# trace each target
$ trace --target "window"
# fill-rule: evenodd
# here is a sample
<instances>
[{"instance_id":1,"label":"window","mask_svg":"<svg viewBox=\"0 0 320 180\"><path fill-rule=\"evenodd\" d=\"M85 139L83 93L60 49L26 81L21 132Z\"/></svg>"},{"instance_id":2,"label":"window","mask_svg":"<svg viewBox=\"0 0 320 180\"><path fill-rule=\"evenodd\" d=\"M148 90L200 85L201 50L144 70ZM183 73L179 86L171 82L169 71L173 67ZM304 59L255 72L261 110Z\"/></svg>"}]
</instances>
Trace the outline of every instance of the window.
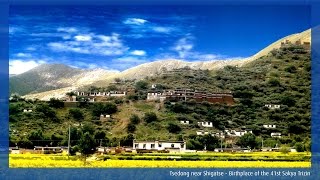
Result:
<instances>
[{"instance_id":1,"label":"window","mask_svg":"<svg viewBox=\"0 0 320 180\"><path fill-rule=\"evenodd\" d=\"M138 144L135 144L135 148L138 148Z\"/></svg>"},{"instance_id":2,"label":"window","mask_svg":"<svg viewBox=\"0 0 320 180\"><path fill-rule=\"evenodd\" d=\"M171 144L171 147L174 148L174 144Z\"/></svg>"},{"instance_id":3,"label":"window","mask_svg":"<svg viewBox=\"0 0 320 180\"><path fill-rule=\"evenodd\" d=\"M143 149L146 149L146 144L143 144Z\"/></svg>"},{"instance_id":4,"label":"window","mask_svg":"<svg viewBox=\"0 0 320 180\"><path fill-rule=\"evenodd\" d=\"M151 149L154 149L155 148L155 144L151 144Z\"/></svg>"},{"instance_id":5,"label":"window","mask_svg":"<svg viewBox=\"0 0 320 180\"><path fill-rule=\"evenodd\" d=\"M158 147L162 147L162 144L158 144Z\"/></svg>"},{"instance_id":6,"label":"window","mask_svg":"<svg viewBox=\"0 0 320 180\"><path fill-rule=\"evenodd\" d=\"M181 147L182 148L184 148L184 144L182 142Z\"/></svg>"}]
</instances>

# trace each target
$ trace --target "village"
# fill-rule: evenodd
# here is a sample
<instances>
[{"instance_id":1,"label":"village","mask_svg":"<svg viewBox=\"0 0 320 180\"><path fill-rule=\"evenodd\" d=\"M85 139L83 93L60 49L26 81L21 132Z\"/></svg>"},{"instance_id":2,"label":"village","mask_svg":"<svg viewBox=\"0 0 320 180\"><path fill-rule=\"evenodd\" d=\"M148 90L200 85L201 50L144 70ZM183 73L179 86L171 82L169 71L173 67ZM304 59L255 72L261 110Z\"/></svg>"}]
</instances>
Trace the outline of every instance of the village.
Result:
<instances>
[{"instance_id":1,"label":"village","mask_svg":"<svg viewBox=\"0 0 320 180\"><path fill-rule=\"evenodd\" d=\"M162 90L164 91L155 90L157 85L153 84L148 92L146 101L158 101L162 104L165 100L169 100L173 104L180 101L185 102L189 100L193 100L198 103L202 102L226 104L226 105L231 106L235 103L231 92L226 92L212 93L204 91L200 91L189 89L178 88L174 90ZM97 147L96 152L102 154L120 152L128 152L132 153L151 152L178 153L200 153L207 152L206 147L201 151L186 149L186 141L167 141L163 140L149 141L143 141L133 140L131 147L122 147L121 144L116 147L103 147L101 146ZM209 130L214 128L213 122L203 121L199 121L195 123L200 128L194 133L198 136L202 136L209 135L217 137L221 140L221 147L214 149L214 152L238 152L267 151L274 151L278 152L281 148L277 147L263 147L263 143L261 149L242 148L239 146L234 145L231 147L223 147L223 141L225 146L228 144L234 144L236 138L241 137L253 131L244 127L240 127L236 129L226 129L223 131L215 131ZM66 107L70 107L70 103L76 103L84 100L84 99L90 103L95 103L107 101L109 97L121 98L129 95L127 91L94 92L82 92L76 91L71 93L67 93L66 97L60 100L64 101ZM16 154L33 153L41 154L45 153L68 153L68 147L35 146L34 149L21 149L18 147L10 147L10 153ZM271 138L281 138L282 134L276 131L276 124L263 124L262 128L271 130L275 130L270 135ZM101 114L99 120L102 122L112 121L112 116L109 114ZM275 104L266 104L265 107L269 109L279 109L281 105ZM188 126L192 124L187 120L182 120L178 122L183 126ZM22 113L32 113L33 109L24 109ZM290 148L290 152L295 152L295 148Z\"/></svg>"}]
</instances>

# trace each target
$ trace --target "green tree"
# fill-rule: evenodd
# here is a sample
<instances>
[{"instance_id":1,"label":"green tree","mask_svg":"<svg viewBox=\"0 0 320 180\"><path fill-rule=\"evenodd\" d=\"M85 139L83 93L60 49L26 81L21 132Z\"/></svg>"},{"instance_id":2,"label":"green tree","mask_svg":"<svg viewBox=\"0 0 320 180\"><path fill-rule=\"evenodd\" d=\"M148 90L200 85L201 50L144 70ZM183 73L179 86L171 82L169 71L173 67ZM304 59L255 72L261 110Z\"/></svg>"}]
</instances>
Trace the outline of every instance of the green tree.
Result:
<instances>
[{"instance_id":1,"label":"green tree","mask_svg":"<svg viewBox=\"0 0 320 180\"><path fill-rule=\"evenodd\" d=\"M178 125L173 123L169 123L167 127L167 128L170 133L177 133L181 131L181 127Z\"/></svg>"},{"instance_id":2,"label":"green tree","mask_svg":"<svg viewBox=\"0 0 320 180\"><path fill-rule=\"evenodd\" d=\"M272 78L268 81L268 84L271 86L280 86L280 81L278 79Z\"/></svg>"},{"instance_id":3,"label":"green tree","mask_svg":"<svg viewBox=\"0 0 320 180\"><path fill-rule=\"evenodd\" d=\"M66 95L69 96L76 96L75 92L71 91L72 92L67 92Z\"/></svg>"},{"instance_id":4,"label":"green tree","mask_svg":"<svg viewBox=\"0 0 320 180\"><path fill-rule=\"evenodd\" d=\"M39 115L44 118L48 118L55 121L58 121L58 119L56 115L56 112L50 107L46 104L41 104L37 105L35 110L38 114Z\"/></svg>"},{"instance_id":5,"label":"green tree","mask_svg":"<svg viewBox=\"0 0 320 180\"><path fill-rule=\"evenodd\" d=\"M138 90L144 90L148 88L148 82L142 80L137 82L136 81L135 88Z\"/></svg>"},{"instance_id":6,"label":"green tree","mask_svg":"<svg viewBox=\"0 0 320 180\"><path fill-rule=\"evenodd\" d=\"M69 109L69 115L76 120L78 120L79 121L84 119L84 117L83 113L80 109L76 108L71 108L73 109Z\"/></svg>"},{"instance_id":7,"label":"green tree","mask_svg":"<svg viewBox=\"0 0 320 180\"><path fill-rule=\"evenodd\" d=\"M140 119L138 115L134 114L132 114L130 118L130 122L133 124L139 124L140 123Z\"/></svg>"},{"instance_id":8,"label":"green tree","mask_svg":"<svg viewBox=\"0 0 320 180\"><path fill-rule=\"evenodd\" d=\"M250 133L247 133L245 134L239 138L238 142L236 143L242 147L251 147L249 148L254 149L257 145L256 136L254 134Z\"/></svg>"},{"instance_id":9,"label":"green tree","mask_svg":"<svg viewBox=\"0 0 320 180\"><path fill-rule=\"evenodd\" d=\"M218 138L215 136L213 136L210 134L203 136L202 141L203 144L206 148L206 150L212 151L217 147L218 147L220 143L218 142L220 142Z\"/></svg>"},{"instance_id":10,"label":"green tree","mask_svg":"<svg viewBox=\"0 0 320 180\"><path fill-rule=\"evenodd\" d=\"M37 130L35 130L31 131L29 135L28 136L28 140L35 146L42 146L47 144L43 141L44 139L43 132L39 129Z\"/></svg>"},{"instance_id":11,"label":"green tree","mask_svg":"<svg viewBox=\"0 0 320 180\"><path fill-rule=\"evenodd\" d=\"M20 104L14 104L10 103L9 106L9 114L11 115L15 115L21 113L23 110Z\"/></svg>"},{"instance_id":12,"label":"green tree","mask_svg":"<svg viewBox=\"0 0 320 180\"><path fill-rule=\"evenodd\" d=\"M84 133L81 137L79 141L78 147L79 147L80 152L84 158L84 162L86 165L86 160L87 156L94 153L95 151L95 142L93 137L88 133L90 132L85 132L87 133Z\"/></svg>"},{"instance_id":13,"label":"green tree","mask_svg":"<svg viewBox=\"0 0 320 180\"><path fill-rule=\"evenodd\" d=\"M285 71L286 71L290 73L294 73L298 70L297 69L294 65L291 65L287 67L286 66Z\"/></svg>"},{"instance_id":14,"label":"green tree","mask_svg":"<svg viewBox=\"0 0 320 180\"><path fill-rule=\"evenodd\" d=\"M295 150L296 148L297 152L304 152L305 149L304 146L301 142L297 142L295 145Z\"/></svg>"},{"instance_id":15,"label":"green tree","mask_svg":"<svg viewBox=\"0 0 320 180\"><path fill-rule=\"evenodd\" d=\"M96 116L100 116L102 114L112 114L116 112L117 112L117 108L116 104L108 102L109 103L95 103L93 104L91 110L92 108L92 115L98 117Z\"/></svg>"},{"instance_id":16,"label":"green tree","mask_svg":"<svg viewBox=\"0 0 320 180\"><path fill-rule=\"evenodd\" d=\"M121 138L120 142L120 146L132 146L133 144L134 137L133 134L128 134L128 135L122 138Z\"/></svg>"},{"instance_id":17,"label":"green tree","mask_svg":"<svg viewBox=\"0 0 320 180\"><path fill-rule=\"evenodd\" d=\"M90 123L86 123L82 126L81 130L83 135L84 134L86 133L93 134L95 133L95 129L93 125Z\"/></svg>"},{"instance_id":18,"label":"green tree","mask_svg":"<svg viewBox=\"0 0 320 180\"><path fill-rule=\"evenodd\" d=\"M285 154L289 153L290 152L290 148L286 146L282 146L280 149L280 153L281 152Z\"/></svg>"},{"instance_id":19,"label":"green tree","mask_svg":"<svg viewBox=\"0 0 320 180\"><path fill-rule=\"evenodd\" d=\"M127 132L129 133L133 133L136 129L135 123L134 125L132 122L130 122L127 127Z\"/></svg>"},{"instance_id":20,"label":"green tree","mask_svg":"<svg viewBox=\"0 0 320 180\"><path fill-rule=\"evenodd\" d=\"M60 108L64 107L64 103L60 100L55 98L51 98L48 103L50 107L56 108Z\"/></svg>"},{"instance_id":21,"label":"green tree","mask_svg":"<svg viewBox=\"0 0 320 180\"><path fill-rule=\"evenodd\" d=\"M145 112L144 118L143 118L145 122L150 123L156 121L158 120L156 119L158 119L156 114L153 112L147 112L146 114Z\"/></svg>"},{"instance_id":22,"label":"green tree","mask_svg":"<svg viewBox=\"0 0 320 180\"><path fill-rule=\"evenodd\" d=\"M106 133L102 131L97 131L94 136L94 138L96 141L97 146L101 144L99 143L103 144L103 143L106 139Z\"/></svg>"}]
</instances>

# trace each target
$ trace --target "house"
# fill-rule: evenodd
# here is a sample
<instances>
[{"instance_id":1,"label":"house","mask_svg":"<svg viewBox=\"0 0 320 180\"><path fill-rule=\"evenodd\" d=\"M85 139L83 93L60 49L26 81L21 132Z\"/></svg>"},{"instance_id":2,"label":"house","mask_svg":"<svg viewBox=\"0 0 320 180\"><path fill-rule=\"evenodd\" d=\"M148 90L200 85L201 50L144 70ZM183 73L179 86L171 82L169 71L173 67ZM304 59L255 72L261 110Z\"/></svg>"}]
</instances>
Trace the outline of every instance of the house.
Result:
<instances>
[{"instance_id":1,"label":"house","mask_svg":"<svg viewBox=\"0 0 320 180\"><path fill-rule=\"evenodd\" d=\"M266 104L265 103L265 107L269 108L270 109L280 109L280 105Z\"/></svg>"},{"instance_id":2,"label":"house","mask_svg":"<svg viewBox=\"0 0 320 180\"><path fill-rule=\"evenodd\" d=\"M156 84L152 84L151 87L153 89L157 88L156 87Z\"/></svg>"},{"instance_id":3,"label":"house","mask_svg":"<svg viewBox=\"0 0 320 180\"><path fill-rule=\"evenodd\" d=\"M223 139L225 138L225 134L222 132L214 132L216 133L212 133L212 135Z\"/></svg>"},{"instance_id":4,"label":"house","mask_svg":"<svg viewBox=\"0 0 320 180\"><path fill-rule=\"evenodd\" d=\"M111 91L106 95L108 95L112 97L119 97L126 96L127 92L126 94L126 91Z\"/></svg>"},{"instance_id":5,"label":"house","mask_svg":"<svg viewBox=\"0 0 320 180\"><path fill-rule=\"evenodd\" d=\"M68 102L76 102L77 101L76 96L68 96L64 99Z\"/></svg>"},{"instance_id":6,"label":"house","mask_svg":"<svg viewBox=\"0 0 320 180\"><path fill-rule=\"evenodd\" d=\"M264 147L260 149L262 150L260 151L265 152L272 151L272 148L270 147Z\"/></svg>"},{"instance_id":7,"label":"house","mask_svg":"<svg viewBox=\"0 0 320 180\"><path fill-rule=\"evenodd\" d=\"M246 129L248 130L236 130L234 129L230 130L226 129L225 131L226 135L233 137L240 137L248 133L252 133L252 130Z\"/></svg>"},{"instance_id":8,"label":"house","mask_svg":"<svg viewBox=\"0 0 320 180\"><path fill-rule=\"evenodd\" d=\"M157 151L161 151L166 150L170 152L184 152L186 149L186 142L184 141L160 141L162 140L156 141L139 141L133 140L133 150L139 151L140 150L146 150Z\"/></svg>"},{"instance_id":9,"label":"house","mask_svg":"<svg viewBox=\"0 0 320 180\"><path fill-rule=\"evenodd\" d=\"M111 119L111 115L105 115L101 114L100 117L100 121L106 121Z\"/></svg>"},{"instance_id":10,"label":"house","mask_svg":"<svg viewBox=\"0 0 320 180\"><path fill-rule=\"evenodd\" d=\"M200 126L207 127L213 127L213 123L211 122L198 122L199 127Z\"/></svg>"},{"instance_id":11,"label":"house","mask_svg":"<svg viewBox=\"0 0 320 180\"><path fill-rule=\"evenodd\" d=\"M180 121L180 123L185 125L189 124L189 121L187 120L183 121Z\"/></svg>"},{"instance_id":12,"label":"house","mask_svg":"<svg viewBox=\"0 0 320 180\"><path fill-rule=\"evenodd\" d=\"M61 153L63 152L65 148L63 147L46 147L38 146L34 146L34 151L38 151L43 154L56 153Z\"/></svg>"},{"instance_id":13,"label":"house","mask_svg":"<svg viewBox=\"0 0 320 180\"><path fill-rule=\"evenodd\" d=\"M99 92L93 91L95 92L76 92L77 96L82 96L89 97L91 99L95 98L112 97L120 97L128 95L126 91L115 91L103 92ZM90 102L94 102L94 100L93 100Z\"/></svg>"},{"instance_id":14,"label":"house","mask_svg":"<svg viewBox=\"0 0 320 180\"><path fill-rule=\"evenodd\" d=\"M98 147L97 150L97 152L103 154L107 153L111 151L109 148L105 147Z\"/></svg>"},{"instance_id":15,"label":"house","mask_svg":"<svg viewBox=\"0 0 320 180\"><path fill-rule=\"evenodd\" d=\"M30 109L24 109L23 112L28 113L32 112L34 110Z\"/></svg>"},{"instance_id":16,"label":"house","mask_svg":"<svg viewBox=\"0 0 320 180\"><path fill-rule=\"evenodd\" d=\"M276 125L272 125L268 124L270 125L265 124L267 125L263 125L263 127L268 129L272 129L276 128Z\"/></svg>"},{"instance_id":17,"label":"house","mask_svg":"<svg viewBox=\"0 0 320 180\"><path fill-rule=\"evenodd\" d=\"M208 131L204 131L200 130L201 131L196 131L196 134L199 135L206 135L210 133Z\"/></svg>"},{"instance_id":18,"label":"house","mask_svg":"<svg viewBox=\"0 0 320 180\"><path fill-rule=\"evenodd\" d=\"M150 101L157 100L164 101L166 98L166 92L156 91L149 91L147 94L147 100Z\"/></svg>"},{"instance_id":19,"label":"house","mask_svg":"<svg viewBox=\"0 0 320 180\"><path fill-rule=\"evenodd\" d=\"M166 94L166 99L170 100L171 101L184 101L193 100L199 103L205 101L211 103L224 103L229 105L233 105L234 103L233 95L229 92L222 93L218 92L216 93L212 93L204 91L200 91L196 90L188 89L177 88L177 89L170 91L171 93Z\"/></svg>"},{"instance_id":20,"label":"house","mask_svg":"<svg viewBox=\"0 0 320 180\"><path fill-rule=\"evenodd\" d=\"M12 154L20 154L20 150L19 147L9 147L9 153Z\"/></svg>"},{"instance_id":21,"label":"house","mask_svg":"<svg viewBox=\"0 0 320 180\"><path fill-rule=\"evenodd\" d=\"M271 137L281 138L281 133L275 132L273 133L271 133Z\"/></svg>"}]
</instances>

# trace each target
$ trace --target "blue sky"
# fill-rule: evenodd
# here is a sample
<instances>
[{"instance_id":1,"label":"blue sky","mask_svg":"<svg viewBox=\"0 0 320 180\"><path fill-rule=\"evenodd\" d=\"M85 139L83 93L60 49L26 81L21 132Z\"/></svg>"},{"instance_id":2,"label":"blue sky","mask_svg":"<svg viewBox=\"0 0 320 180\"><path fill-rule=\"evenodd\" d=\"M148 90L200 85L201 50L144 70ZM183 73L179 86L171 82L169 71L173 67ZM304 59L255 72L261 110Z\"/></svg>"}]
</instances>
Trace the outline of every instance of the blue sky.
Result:
<instances>
[{"instance_id":1,"label":"blue sky","mask_svg":"<svg viewBox=\"0 0 320 180\"><path fill-rule=\"evenodd\" d=\"M240 57L249 57L273 42L287 35L300 32L310 28L310 9L306 6L135 6L28 6L12 6L10 10L9 27L9 54L10 74L18 74L44 63L61 63L75 67L84 68L100 68L121 71L140 64L157 60L172 59L180 59L190 61L200 61L230 59Z\"/></svg>"}]
</instances>

